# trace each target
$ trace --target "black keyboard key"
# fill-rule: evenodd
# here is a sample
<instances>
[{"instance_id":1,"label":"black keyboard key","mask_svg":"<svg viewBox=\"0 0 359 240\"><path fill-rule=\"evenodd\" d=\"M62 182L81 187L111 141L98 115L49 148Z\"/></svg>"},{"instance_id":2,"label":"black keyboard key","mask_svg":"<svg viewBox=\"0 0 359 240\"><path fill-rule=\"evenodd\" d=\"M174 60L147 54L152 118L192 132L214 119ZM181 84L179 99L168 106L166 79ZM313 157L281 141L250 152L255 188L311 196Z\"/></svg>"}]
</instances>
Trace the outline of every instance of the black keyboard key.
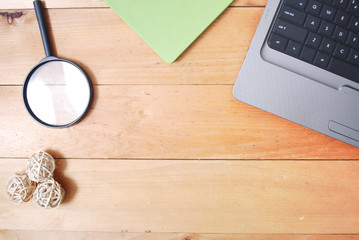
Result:
<instances>
[{"instance_id":1,"label":"black keyboard key","mask_svg":"<svg viewBox=\"0 0 359 240\"><path fill-rule=\"evenodd\" d=\"M344 61L340 60L336 58L331 58L331 59L328 66L328 70L338 75L359 83L359 77L358 79L359 73L359 68Z\"/></svg>"},{"instance_id":2,"label":"black keyboard key","mask_svg":"<svg viewBox=\"0 0 359 240\"><path fill-rule=\"evenodd\" d=\"M345 43L349 35L349 31L341 27L337 26L336 27L333 34L333 39L337 40L343 43Z\"/></svg>"},{"instance_id":3,"label":"black keyboard key","mask_svg":"<svg viewBox=\"0 0 359 240\"><path fill-rule=\"evenodd\" d=\"M291 39L301 43L304 43L308 33L308 30L305 29L290 23L284 21L280 19L278 19L275 24L273 30L273 32L277 33L283 36Z\"/></svg>"},{"instance_id":4,"label":"black keyboard key","mask_svg":"<svg viewBox=\"0 0 359 240\"><path fill-rule=\"evenodd\" d=\"M290 40L288 44L287 48L285 52L286 53L297 58L298 58L301 52L303 45L297 42Z\"/></svg>"},{"instance_id":5,"label":"black keyboard key","mask_svg":"<svg viewBox=\"0 0 359 240\"><path fill-rule=\"evenodd\" d=\"M284 2L289 5L297 8L303 10L305 10L305 8L307 4L308 0L285 0Z\"/></svg>"},{"instance_id":6,"label":"black keyboard key","mask_svg":"<svg viewBox=\"0 0 359 240\"><path fill-rule=\"evenodd\" d=\"M336 57L340 58L344 60L346 59L349 53L350 49L350 48L346 46L341 44L337 44L333 55Z\"/></svg>"},{"instance_id":7,"label":"black keyboard key","mask_svg":"<svg viewBox=\"0 0 359 240\"><path fill-rule=\"evenodd\" d=\"M319 15L320 13L323 5L322 3L316 0L310 0L307 6L306 11L312 14L320 16Z\"/></svg>"},{"instance_id":8,"label":"black keyboard key","mask_svg":"<svg viewBox=\"0 0 359 240\"><path fill-rule=\"evenodd\" d=\"M333 1L334 0L322 0L320 1L328 5L332 5Z\"/></svg>"},{"instance_id":9,"label":"black keyboard key","mask_svg":"<svg viewBox=\"0 0 359 240\"><path fill-rule=\"evenodd\" d=\"M306 13L288 6L287 5L283 5L279 14L279 17L283 19L288 20L292 22L297 23L301 25L304 23L306 17Z\"/></svg>"},{"instance_id":10,"label":"black keyboard key","mask_svg":"<svg viewBox=\"0 0 359 240\"><path fill-rule=\"evenodd\" d=\"M324 35L330 37L328 36L332 36L333 33L335 28L335 25L330 23L326 21L322 21L322 23L321 24L318 32Z\"/></svg>"},{"instance_id":11,"label":"black keyboard key","mask_svg":"<svg viewBox=\"0 0 359 240\"><path fill-rule=\"evenodd\" d=\"M349 29L358 33L359 31L359 18L357 17L352 16L349 23Z\"/></svg>"},{"instance_id":12,"label":"black keyboard key","mask_svg":"<svg viewBox=\"0 0 359 240\"><path fill-rule=\"evenodd\" d=\"M316 56L316 52L318 52L312 48L305 46L304 46L300 56L300 60L301 59L307 62L312 63L313 63L314 57Z\"/></svg>"},{"instance_id":13,"label":"black keyboard key","mask_svg":"<svg viewBox=\"0 0 359 240\"><path fill-rule=\"evenodd\" d=\"M328 65L331 57L330 55L325 53L319 52L318 52L316 56L314 61L314 65L315 65L322 68L327 68Z\"/></svg>"},{"instance_id":14,"label":"black keyboard key","mask_svg":"<svg viewBox=\"0 0 359 240\"><path fill-rule=\"evenodd\" d=\"M348 25L350 19L350 15L347 13L343 11L341 11L339 10L336 15L335 20L334 18L334 23L342 26L345 27Z\"/></svg>"},{"instance_id":15,"label":"black keyboard key","mask_svg":"<svg viewBox=\"0 0 359 240\"><path fill-rule=\"evenodd\" d=\"M324 38L321 44L319 49L321 50L319 51L327 52L325 53L332 54L334 52L336 44L335 41L325 38Z\"/></svg>"},{"instance_id":16,"label":"black keyboard key","mask_svg":"<svg viewBox=\"0 0 359 240\"><path fill-rule=\"evenodd\" d=\"M313 15L308 15L305 22L304 26L308 29L312 31L317 31L321 23L321 19L317 17L311 16Z\"/></svg>"},{"instance_id":17,"label":"black keyboard key","mask_svg":"<svg viewBox=\"0 0 359 240\"><path fill-rule=\"evenodd\" d=\"M334 0L333 6L334 5L336 7L344 9L346 9L347 6L349 2L349 0Z\"/></svg>"},{"instance_id":18,"label":"black keyboard key","mask_svg":"<svg viewBox=\"0 0 359 240\"><path fill-rule=\"evenodd\" d=\"M269 38L268 41L268 46L279 51L284 52L286 48L288 43L288 39L285 38L276 34L272 33Z\"/></svg>"},{"instance_id":19,"label":"black keyboard key","mask_svg":"<svg viewBox=\"0 0 359 240\"><path fill-rule=\"evenodd\" d=\"M350 0L350 2L348 6L349 13L350 11L352 14L359 15L359 1L357 0Z\"/></svg>"},{"instance_id":20,"label":"black keyboard key","mask_svg":"<svg viewBox=\"0 0 359 240\"><path fill-rule=\"evenodd\" d=\"M354 48L359 49L359 35L352 32L350 32L346 44Z\"/></svg>"},{"instance_id":21,"label":"black keyboard key","mask_svg":"<svg viewBox=\"0 0 359 240\"><path fill-rule=\"evenodd\" d=\"M357 66L358 68L359 66L359 51L354 49L351 49L348 57L348 61L353 64Z\"/></svg>"},{"instance_id":22,"label":"black keyboard key","mask_svg":"<svg viewBox=\"0 0 359 240\"><path fill-rule=\"evenodd\" d=\"M305 44L314 48L317 49L319 48L322 38L319 34L316 34L312 32L311 31L308 35L308 36L306 40Z\"/></svg>"},{"instance_id":23,"label":"black keyboard key","mask_svg":"<svg viewBox=\"0 0 359 240\"><path fill-rule=\"evenodd\" d=\"M322 18L329 21L333 21L337 10L334 8L327 5L324 5L321 11L320 16Z\"/></svg>"}]
</instances>

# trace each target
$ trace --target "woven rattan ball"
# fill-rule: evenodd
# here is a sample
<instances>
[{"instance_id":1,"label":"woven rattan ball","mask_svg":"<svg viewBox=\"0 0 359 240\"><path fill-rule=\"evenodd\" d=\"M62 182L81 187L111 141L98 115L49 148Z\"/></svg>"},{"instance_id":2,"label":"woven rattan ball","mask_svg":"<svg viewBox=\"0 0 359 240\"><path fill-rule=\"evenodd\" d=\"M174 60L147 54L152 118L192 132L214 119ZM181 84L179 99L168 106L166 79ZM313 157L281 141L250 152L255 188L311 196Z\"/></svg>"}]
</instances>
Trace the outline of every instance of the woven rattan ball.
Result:
<instances>
[{"instance_id":1,"label":"woven rattan ball","mask_svg":"<svg viewBox=\"0 0 359 240\"><path fill-rule=\"evenodd\" d=\"M38 151L38 152L32 155L29 159L27 163L27 168L26 170L29 177L32 181L38 182L43 181L49 178L51 178L53 173L55 169L55 162L52 156L49 154L43 151Z\"/></svg>"},{"instance_id":2,"label":"woven rattan ball","mask_svg":"<svg viewBox=\"0 0 359 240\"><path fill-rule=\"evenodd\" d=\"M44 208L55 208L59 206L63 199L65 194L65 192L61 185L52 178L50 178L38 184L36 189L34 193L33 194L33 202L38 206Z\"/></svg>"},{"instance_id":3,"label":"woven rattan ball","mask_svg":"<svg viewBox=\"0 0 359 240\"><path fill-rule=\"evenodd\" d=\"M10 176L8 183L6 187L6 192L8 196L9 199L15 203L18 204L29 201L31 198L34 191L36 187L36 183L30 180L25 171L21 171L23 172L14 173L16 174L11 177Z\"/></svg>"}]
</instances>

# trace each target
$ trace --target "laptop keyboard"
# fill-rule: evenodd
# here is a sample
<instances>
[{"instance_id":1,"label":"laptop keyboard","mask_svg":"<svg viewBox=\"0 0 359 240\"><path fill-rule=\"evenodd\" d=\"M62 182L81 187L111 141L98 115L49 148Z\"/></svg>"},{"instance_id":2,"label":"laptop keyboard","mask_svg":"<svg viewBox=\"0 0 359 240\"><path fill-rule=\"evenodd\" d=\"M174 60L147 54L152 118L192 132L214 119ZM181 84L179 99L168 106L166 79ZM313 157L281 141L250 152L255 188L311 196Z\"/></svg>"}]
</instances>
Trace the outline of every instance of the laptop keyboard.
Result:
<instances>
[{"instance_id":1,"label":"laptop keyboard","mask_svg":"<svg viewBox=\"0 0 359 240\"><path fill-rule=\"evenodd\" d=\"M278 15L268 39L268 44L271 48L314 65L338 75L359 83L359 0L283 0Z\"/></svg>"}]
</instances>

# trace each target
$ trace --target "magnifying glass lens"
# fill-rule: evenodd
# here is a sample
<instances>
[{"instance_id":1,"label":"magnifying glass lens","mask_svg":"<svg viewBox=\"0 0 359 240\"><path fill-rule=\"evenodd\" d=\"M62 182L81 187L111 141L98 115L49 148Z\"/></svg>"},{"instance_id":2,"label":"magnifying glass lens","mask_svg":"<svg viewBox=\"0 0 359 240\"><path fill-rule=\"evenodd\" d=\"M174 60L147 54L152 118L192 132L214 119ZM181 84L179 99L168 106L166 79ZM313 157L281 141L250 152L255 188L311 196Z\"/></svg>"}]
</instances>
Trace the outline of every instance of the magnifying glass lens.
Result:
<instances>
[{"instance_id":1,"label":"magnifying glass lens","mask_svg":"<svg viewBox=\"0 0 359 240\"><path fill-rule=\"evenodd\" d=\"M91 96L90 86L87 77L79 68L68 62L64 61L48 61L36 68L29 77L26 89L26 98L28 106L33 116L47 125L58 126L62 126L71 124L79 119L87 110Z\"/></svg>"}]
</instances>

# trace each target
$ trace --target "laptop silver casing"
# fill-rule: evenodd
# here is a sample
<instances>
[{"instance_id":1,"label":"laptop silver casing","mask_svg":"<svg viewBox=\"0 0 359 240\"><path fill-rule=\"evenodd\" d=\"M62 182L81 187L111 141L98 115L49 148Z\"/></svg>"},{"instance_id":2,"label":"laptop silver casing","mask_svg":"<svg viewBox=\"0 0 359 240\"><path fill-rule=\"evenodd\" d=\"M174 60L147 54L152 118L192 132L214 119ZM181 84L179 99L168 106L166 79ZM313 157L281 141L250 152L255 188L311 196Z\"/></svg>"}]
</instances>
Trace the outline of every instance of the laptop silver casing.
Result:
<instances>
[{"instance_id":1,"label":"laptop silver casing","mask_svg":"<svg viewBox=\"0 0 359 240\"><path fill-rule=\"evenodd\" d=\"M247 54L234 86L233 90L233 94L236 99L296 123L347 143L359 148L359 84L287 55L272 49L267 44L267 38L271 28L273 20L277 13L281 0L268 0L267 4Z\"/></svg>"}]
</instances>

